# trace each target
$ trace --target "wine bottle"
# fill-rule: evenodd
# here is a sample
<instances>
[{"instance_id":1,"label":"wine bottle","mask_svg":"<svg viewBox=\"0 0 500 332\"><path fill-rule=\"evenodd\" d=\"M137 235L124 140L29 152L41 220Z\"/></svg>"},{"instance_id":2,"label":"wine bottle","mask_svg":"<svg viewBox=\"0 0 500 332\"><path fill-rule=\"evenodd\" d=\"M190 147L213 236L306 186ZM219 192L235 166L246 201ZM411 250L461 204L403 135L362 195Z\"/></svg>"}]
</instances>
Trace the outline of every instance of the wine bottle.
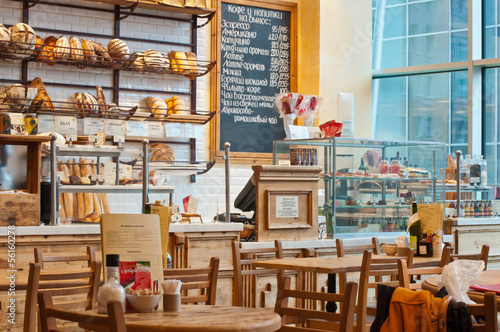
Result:
<instances>
[{"instance_id":1,"label":"wine bottle","mask_svg":"<svg viewBox=\"0 0 500 332\"><path fill-rule=\"evenodd\" d=\"M419 247L418 245L421 239L420 218L419 220L417 209L417 204L416 202L412 202L412 213L409 219L410 229L409 227L410 239L410 248L414 250L414 252L415 256L419 256Z\"/></svg>"}]
</instances>

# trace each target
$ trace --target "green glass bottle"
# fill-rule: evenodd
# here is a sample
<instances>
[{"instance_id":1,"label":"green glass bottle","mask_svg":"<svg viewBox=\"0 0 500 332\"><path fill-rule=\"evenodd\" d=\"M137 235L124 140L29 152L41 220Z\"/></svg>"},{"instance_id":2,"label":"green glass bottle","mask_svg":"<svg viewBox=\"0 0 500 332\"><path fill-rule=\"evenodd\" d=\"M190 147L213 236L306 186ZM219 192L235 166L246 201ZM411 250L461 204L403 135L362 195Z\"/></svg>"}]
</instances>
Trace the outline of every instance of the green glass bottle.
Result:
<instances>
[{"instance_id":1,"label":"green glass bottle","mask_svg":"<svg viewBox=\"0 0 500 332\"><path fill-rule=\"evenodd\" d=\"M412 202L411 216L410 217L409 224L411 224L410 229L409 227L410 239L410 248L414 250L414 255L419 256L419 247L418 245L422 237L421 232L420 220L418 216L417 209L417 204L416 202Z\"/></svg>"}]
</instances>

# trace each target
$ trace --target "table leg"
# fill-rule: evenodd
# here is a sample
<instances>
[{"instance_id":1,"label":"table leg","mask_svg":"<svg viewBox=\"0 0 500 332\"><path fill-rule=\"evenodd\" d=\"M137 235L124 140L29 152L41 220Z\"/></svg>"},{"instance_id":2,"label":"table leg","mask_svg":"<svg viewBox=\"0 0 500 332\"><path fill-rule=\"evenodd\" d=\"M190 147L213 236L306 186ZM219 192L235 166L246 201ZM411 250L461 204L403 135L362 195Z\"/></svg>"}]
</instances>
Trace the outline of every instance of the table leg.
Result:
<instances>
[{"instance_id":1,"label":"table leg","mask_svg":"<svg viewBox=\"0 0 500 332\"><path fill-rule=\"evenodd\" d=\"M331 293L336 293L336 274L328 274L328 278L327 282L328 292ZM337 306L336 302L327 302L326 307L326 311L329 312L336 312L337 310Z\"/></svg>"}]
</instances>

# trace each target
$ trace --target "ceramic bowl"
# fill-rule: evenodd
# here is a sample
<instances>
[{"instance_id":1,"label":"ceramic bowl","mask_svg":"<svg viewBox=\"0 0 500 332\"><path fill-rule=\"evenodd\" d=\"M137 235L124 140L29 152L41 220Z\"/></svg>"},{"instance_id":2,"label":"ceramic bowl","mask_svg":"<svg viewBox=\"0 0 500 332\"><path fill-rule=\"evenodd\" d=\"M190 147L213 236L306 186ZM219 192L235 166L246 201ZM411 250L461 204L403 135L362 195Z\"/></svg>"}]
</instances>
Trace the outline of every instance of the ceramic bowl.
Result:
<instances>
[{"instance_id":1,"label":"ceramic bowl","mask_svg":"<svg viewBox=\"0 0 500 332\"><path fill-rule=\"evenodd\" d=\"M158 304L161 298L161 294L155 295L136 295L126 294L126 297L131 306L138 312L149 312L155 309L155 308Z\"/></svg>"},{"instance_id":2,"label":"ceramic bowl","mask_svg":"<svg viewBox=\"0 0 500 332\"><path fill-rule=\"evenodd\" d=\"M386 255L392 256L396 255L397 251L397 245L395 244L383 244L382 247L383 250Z\"/></svg>"}]
</instances>

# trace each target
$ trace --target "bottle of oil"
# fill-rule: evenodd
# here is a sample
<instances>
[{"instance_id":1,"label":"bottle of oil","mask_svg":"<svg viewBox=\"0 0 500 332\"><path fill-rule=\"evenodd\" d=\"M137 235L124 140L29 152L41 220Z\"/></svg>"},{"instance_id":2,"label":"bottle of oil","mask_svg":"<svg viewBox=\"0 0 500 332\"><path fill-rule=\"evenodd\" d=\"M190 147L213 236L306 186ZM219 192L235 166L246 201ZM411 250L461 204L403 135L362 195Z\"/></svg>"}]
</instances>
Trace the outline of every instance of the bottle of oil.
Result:
<instances>
[{"instance_id":1,"label":"bottle of oil","mask_svg":"<svg viewBox=\"0 0 500 332\"><path fill-rule=\"evenodd\" d=\"M410 239L410 248L414 250L414 254L419 257L419 243L421 239L421 231L420 220L418 216L417 208L417 204L414 200L414 202L412 202L411 215L409 220L409 224L411 224L410 229L409 227Z\"/></svg>"}]
</instances>

